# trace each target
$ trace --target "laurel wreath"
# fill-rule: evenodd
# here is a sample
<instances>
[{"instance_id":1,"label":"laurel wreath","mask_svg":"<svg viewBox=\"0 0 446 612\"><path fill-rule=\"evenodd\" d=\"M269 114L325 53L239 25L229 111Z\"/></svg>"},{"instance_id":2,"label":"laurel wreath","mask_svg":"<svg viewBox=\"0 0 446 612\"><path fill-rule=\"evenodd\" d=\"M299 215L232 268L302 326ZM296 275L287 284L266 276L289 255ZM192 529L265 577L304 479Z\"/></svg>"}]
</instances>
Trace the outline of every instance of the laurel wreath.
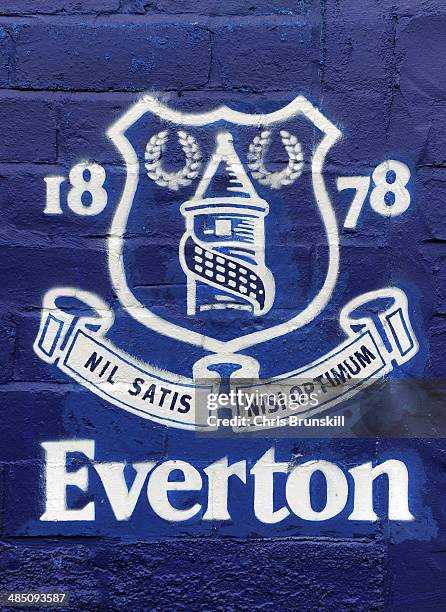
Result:
<instances>
[{"instance_id":1,"label":"laurel wreath","mask_svg":"<svg viewBox=\"0 0 446 612\"><path fill-rule=\"evenodd\" d=\"M264 158L271 141L271 131L264 131L259 135L255 136L252 142L249 146L248 159L248 166L251 171L252 176L262 184L268 186L273 189L279 189L284 186L293 184L301 175L303 170L303 157L302 148L297 137L282 129L280 132L282 142L287 152L289 159L287 166L281 170L276 172L271 172L267 170L264 164Z\"/></svg>"},{"instance_id":2,"label":"laurel wreath","mask_svg":"<svg viewBox=\"0 0 446 612\"><path fill-rule=\"evenodd\" d=\"M153 135L148 141L145 152L145 166L148 177L154 181L157 185L177 191L182 187L187 186L198 176L201 165L202 156L197 142L194 137L183 131L177 131L179 142L185 156L185 166L176 172L169 172L163 169L161 163L163 152L169 137L169 132L166 130Z\"/></svg>"}]
</instances>

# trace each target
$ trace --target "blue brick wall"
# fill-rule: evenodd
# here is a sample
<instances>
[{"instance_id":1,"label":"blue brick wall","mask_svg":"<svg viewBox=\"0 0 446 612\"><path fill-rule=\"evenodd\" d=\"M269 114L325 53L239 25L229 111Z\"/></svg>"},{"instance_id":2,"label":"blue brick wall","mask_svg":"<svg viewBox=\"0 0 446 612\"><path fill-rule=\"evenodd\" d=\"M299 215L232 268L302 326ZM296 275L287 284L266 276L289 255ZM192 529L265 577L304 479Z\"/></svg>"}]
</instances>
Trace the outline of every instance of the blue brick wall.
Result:
<instances>
[{"instance_id":1,"label":"blue brick wall","mask_svg":"<svg viewBox=\"0 0 446 612\"><path fill-rule=\"evenodd\" d=\"M44 217L45 176L64 174L81 159L96 160L119 178L120 157L105 135L107 128L137 100L141 92L162 92L163 99L188 111L206 109L225 103L258 113L264 105L281 104L301 93L314 102L345 134L329 158L328 175L367 174L385 158L401 159L413 169L415 212L407 220L378 227L370 210L361 236L346 237L343 254L350 286L361 288L372 257L376 264L377 286L396 279L414 286L414 314L422 348L409 375L433 385L444 377L446 332L444 191L446 186L446 13L443 1L389 0L369 2L354 0L235 1L193 0L4 0L0 9L0 389L2 420L0 438L0 588L38 590L43 584L72 592L72 609L98 610L145 609L202 610L443 610L445 591L445 459L442 439L277 440L281 456L324 457L348 468L368 460L381 461L391 456L407 462L411 473L411 500L416 518L412 524L392 523L383 519L372 525L337 523L287 526L275 532L260 529L242 510L235 525L171 527L146 517L142 508L129 526L116 525L105 515L97 525L51 529L37 521L42 509L43 441L76 438L99 439L102 460L184 458L202 466L224 456L187 432L176 432L125 413L94 397L34 355L32 347L39 326L41 299L45 291L59 282L95 291L100 277L107 278L104 245L112 213L107 210L104 218ZM153 342L153 360L173 369L187 360L173 340L158 346L151 336L135 339L135 346ZM234 458L258 458L273 442L243 438L226 446ZM169 263L161 251L169 237L160 232L152 237L162 265ZM383 393L383 410L398 403L391 390ZM116 298L105 280L100 293L111 302ZM428 406L414 403L418 418L427 418ZM323 246L316 243L316 257L323 257ZM336 312L328 310L327 321L335 321ZM121 182L109 194L116 200ZM396 247L386 251L387 239Z\"/></svg>"}]
</instances>

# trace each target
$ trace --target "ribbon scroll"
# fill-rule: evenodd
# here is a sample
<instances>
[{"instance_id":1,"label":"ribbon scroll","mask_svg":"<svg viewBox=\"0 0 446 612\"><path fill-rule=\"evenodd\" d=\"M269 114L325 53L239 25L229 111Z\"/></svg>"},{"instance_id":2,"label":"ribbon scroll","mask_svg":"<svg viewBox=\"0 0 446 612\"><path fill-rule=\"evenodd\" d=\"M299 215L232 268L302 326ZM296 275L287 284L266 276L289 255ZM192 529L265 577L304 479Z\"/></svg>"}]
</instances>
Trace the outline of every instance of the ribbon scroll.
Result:
<instances>
[{"instance_id":1,"label":"ribbon scroll","mask_svg":"<svg viewBox=\"0 0 446 612\"><path fill-rule=\"evenodd\" d=\"M230 377L233 388L248 393L254 390L273 394L292 379L307 392L314 392L318 398L317 404L299 412L300 416L310 416L328 409L340 401L348 398L391 371L395 364L400 365L412 358L418 351L418 344L410 322L407 297L401 289L392 287L363 294L352 300L340 312L340 324L348 339L310 363L271 379L257 380L258 364L254 359L241 355L216 354L205 357L193 365L194 378L183 377L141 362L114 345L105 335L115 320L113 312L101 298L91 293L68 287L61 287L49 291L44 298L40 327L34 346L35 354L48 363L55 364L59 369L98 396L128 411L148 419L174 427L198 431L216 430L209 418L208 404L202 404L210 393L217 394L220 387L220 375L207 366L225 363L237 363L241 367ZM75 298L93 311L93 315L74 315L57 306L58 298ZM233 431L248 431L253 428L256 411L273 414L279 409L274 405L255 405L243 426L235 427ZM280 409L280 417L287 419L296 414L295 408ZM372 305L383 299L392 304L378 311ZM368 312L356 318L359 309Z\"/></svg>"}]
</instances>

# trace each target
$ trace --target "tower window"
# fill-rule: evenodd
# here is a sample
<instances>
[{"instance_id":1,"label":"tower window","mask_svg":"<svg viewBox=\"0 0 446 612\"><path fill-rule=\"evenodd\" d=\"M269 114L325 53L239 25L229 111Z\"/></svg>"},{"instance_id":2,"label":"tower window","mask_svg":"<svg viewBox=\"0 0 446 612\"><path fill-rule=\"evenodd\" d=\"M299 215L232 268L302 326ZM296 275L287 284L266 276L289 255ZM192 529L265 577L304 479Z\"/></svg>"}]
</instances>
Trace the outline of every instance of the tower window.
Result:
<instances>
[{"instance_id":1,"label":"tower window","mask_svg":"<svg viewBox=\"0 0 446 612\"><path fill-rule=\"evenodd\" d=\"M232 228L231 221L230 219L217 219L215 222L215 234L218 236L231 236L232 232Z\"/></svg>"}]
</instances>

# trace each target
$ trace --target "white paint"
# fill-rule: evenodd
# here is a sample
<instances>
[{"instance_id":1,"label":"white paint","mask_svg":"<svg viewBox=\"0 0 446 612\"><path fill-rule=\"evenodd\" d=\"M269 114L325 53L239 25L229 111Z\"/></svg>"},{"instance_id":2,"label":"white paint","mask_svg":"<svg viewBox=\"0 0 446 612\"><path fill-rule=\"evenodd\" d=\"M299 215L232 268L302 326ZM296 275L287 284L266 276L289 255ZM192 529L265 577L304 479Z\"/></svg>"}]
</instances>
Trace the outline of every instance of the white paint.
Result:
<instances>
[{"instance_id":1,"label":"white paint","mask_svg":"<svg viewBox=\"0 0 446 612\"><path fill-rule=\"evenodd\" d=\"M61 176L48 176L44 178L46 185L46 205L44 210L44 214L51 215L56 215L63 214L61 207L60 196L60 192L61 184L65 181L65 177Z\"/></svg>"},{"instance_id":2,"label":"white paint","mask_svg":"<svg viewBox=\"0 0 446 612\"><path fill-rule=\"evenodd\" d=\"M84 466L75 471L66 472L66 461L68 453L80 453L86 456L90 461L94 460L95 444L93 440L71 440L59 442L49 442L41 443L46 452L45 475L46 486L45 511L39 520L46 521L93 521L95 517L95 509L93 500L80 509L67 509L67 486L74 486L84 492L88 492L88 467Z\"/></svg>"},{"instance_id":3,"label":"white paint","mask_svg":"<svg viewBox=\"0 0 446 612\"><path fill-rule=\"evenodd\" d=\"M144 371L147 379L155 378L162 379L174 391L190 393L194 399L197 392L215 393L219 389L220 377L218 373L209 369L217 364L228 363L240 366L231 376L231 382L236 389L239 382L246 393L247 380L254 380L256 387L281 385L283 380L294 377L306 379L317 376L338 363L341 354L348 353L350 345L363 345L379 357L362 370L359 377L360 383L346 391L342 388L342 396L325 394L330 399L309 408L305 413L306 417L313 416L352 396L392 370L395 363L401 365L408 361L417 353L419 346L410 322L407 297L402 290L392 287L367 293L354 298L340 312L340 324L348 339L311 363L272 378L258 381L260 365L257 360L245 355L226 353L209 355L197 361L193 366L193 378L186 377L142 363L109 341L106 335L114 320L113 310L97 295L69 287L61 287L49 291L44 298L40 328L34 344L35 354L48 363L55 363L66 374L102 398L138 416L179 428L208 431L212 429L207 421L207 414L203 411L201 416L195 412L195 400L191 402L191 409L186 413L176 414L173 422L171 410L153 412L140 398L134 398L132 403L124 385ZM85 362L99 345L104 360L119 363L118 384L112 385L96 373L83 368ZM58 308L57 299L64 297L74 297L94 311L92 315L78 317L75 326L73 315ZM357 318L356 311L370 306L374 301L381 298L388 303L372 317L369 313ZM245 432L253 429L241 427L233 431ZM375 321L377 316L380 321L379 332ZM98 329L94 332L90 331L91 324ZM289 413L282 413L282 418L289 417Z\"/></svg>"},{"instance_id":4,"label":"white paint","mask_svg":"<svg viewBox=\"0 0 446 612\"><path fill-rule=\"evenodd\" d=\"M193 366L193 380L198 381L206 380L217 388L221 376L211 367L223 363L228 363L240 366L231 376L231 381L236 381L241 378L244 379L258 379L260 366L257 360L249 356L238 354L225 353L220 355L212 354L197 360Z\"/></svg>"},{"instance_id":5,"label":"white paint","mask_svg":"<svg viewBox=\"0 0 446 612\"><path fill-rule=\"evenodd\" d=\"M196 285L201 282L221 291L222 287L215 281L215 276L205 278L188 267L185 256L185 244L190 238L212 258L212 263L217 261L219 257L247 270L246 274L253 273L260 277L264 285L264 303L261 309L256 299L251 297L246 285L244 298L251 304L254 316L266 314L272 307L275 296L275 282L272 274L265 264L265 242L264 219L269 211L269 204L259 197L242 164L234 148L232 135L228 132L220 132L217 136L217 146L204 172L193 198L183 203L179 209L185 218L186 230L180 241L179 250L180 263L187 278L187 315L194 315L196 311ZM195 216L206 214L210 220L222 214L230 215L243 212L252 222L251 236L253 242L247 243L235 240L229 241L219 241L218 236L205 242L198 239L195 232ZM228 186L229 193L215 198L209 194L209 187L220 165L225 165L227 174L237 186ZM230 247L238 248L248 247L253 250L252 257L255 263L249 263L227 254ZM223 290L240 299L240 289L233 280L234 288L225 286ZM226 308L221 304L211 304L208 308ZM224 247L224 252L217 251L218 247ZM211 271L205 270L210 275Z\"/></svg>"},{"instance_id":6,"label":"white paint","mask_svg":"<svg viewBox=\"0 0 446 612\"><path fill-rule=\"evenodd\" d=\"M355 312L368 303L380 299L387 300L392 299L392 303L389 307L378 312L377 315L380 321L390 347L389 352L382 338L379 348L397 360L400 365L413 357L419 351L419 345L408 315L409 308L407 296L402 290L396 287L388 287L383 289L373 291L362 294L353 299L340 310L340 323L345 333L349 334L358 327L363 329L367 328L376 330L376 326L370 317L365 316L355 317ZM397 328L393 328L393 318L389 315L398 311L404 314L405 330L400 318ZM409 340L412 348L402 355L398 344L406 344ZM391 371L392 364L388 363L384 373ZM404 334L400 339L395 333L404 330Z\"/></svg>"},{"instance_id":7,"label":"white paint","mask_svg":"<svg viewBox=\"0 0 446 612\"><path fill-rule=\"evenodd\" d=\"M195 381L198 372L218 386L220 379L216 373L210 376L208 365L231 363L242 366L230 379L236 381L259 371L259 362L244 356L238 357L236 353L255 345L294 331L307 324L320 314L331 299L339 271L339 238L336 217L322 176L326 156L342 133L301 95L283 108L265 115L253 115L239 112L224 106L206 113L184 114L165 107L152 97L145 97L126 112L110 129L108 134L123 156L127 172L123 193L114 215L107 244L109 269L113 286L124 309L143 325L162 334L199 347L214 354L213 359L203 358L193 366L194 378L182 377L143 364L108 341L104 336L114 321L114 315L108 304L95 294L70 287L60 287L50 290L44 297L40 330L34 345L35 352L48 363L56 363L60 369L108 401L142 417L184 429L210 429L195 421L193 411L175 420L133 405L116 397L91 377L78 376L79 372L68 367L69 334L86 331L89 323L98 324L98 331L84 333L85 345L100 341L105 349L132 368L146 368L150 373L155 371L170 384L183 384L196 389ZM185 126L206 126L221 121L232 124L262 128L279 126L281 122L301 115L324 135L315 150L311 167L313 190L329 246L328 268L320 290L309 304L287 322L226 341L211 337L162 319L139 302L128 287L123 258L124 236L139 178L139 164L136 152L126 136L126 131L146 113L156 114L161 120ZM377 348L384 363L378 375L383 376L392 370L394 361L400 364L411 359L419 348L409 319L407 298L401 290L390 287L364 294L350 301L341 311L340 323L348 338L340 347L358 337L358 327L367 332ZM390 216L401 214L410 205L410 196L405 186L411 175L406 165L389 159L375 169L372 207L378 212ZM104 188L105 170L97 164L81 162L70 171L71 189L68 196L68 204L75 213L83 215L99 214L107 204L107 194ZM260 200L234 148L230 131L218 133L216 150L207 166L194 197L182 205L182 211L201 199L205 200L205 189L219 162L224 156L230 167L237 168L228 190L245 192ZM153 180L177 190L183 179L189 181L197 177L201 156L197 143L187 132L177 131L189 165L185 176L167 175L160 164L162 148L167 141L167 132L159 132L149 148L148 171L154 173ZM270 300L274 293L274 279L265 264L264 229L259 223L247 219L237 228L238 236L251 238L256 247L260 267L264 267ZM339 177L337 189L356 188L357 192L345 222L345 227L355 227L366 193L366 177ZM58 297L76 297L95 311L94 316L81 317L72 329L73 316L58 308L56 302ZM371 315L355 319L354 310L380 297L393 299L393 305L377 314L382 324L378 329ZM60 187L63 177L47 177L47 214L60 214ZM195 314L196 279L189 273L187 279L187 313ZM282 130L289 156L300 164L297 138ZM302 373L322 360L318 359L313 363L262 382L269 384ZM237 235L232 242L215 241L214 246L229 245L231 256L237 262ZM244 308L231 298L216 303L215 308ZM389 191L395 193L395 203L389 206L384 203L384 195ZM397 179L393 185L386 182L387 170L395 171ZM309 416L334 405L342 399L336 399L328 406L316 408L304 416ZM225 206L219 211L229 217L223 221L231 221L232 206ZM231 196L231 204L246 205L246 198ZM87 192L91 194L92 204L83 204L82 197ZM373 372L360 386L372 384L376 378ZM228 224L217 227L217 234L227 234ZM298 168L295 164L287 180L294 181ZM357 389L352 389L341 397L347 399L356 393ZM80 360L84 357L81 346L76 356ZM90 172L90 179L86 181L83 174L86 169ZM211 213L212 203L201 211ZM186 222L186 233L191 230L189 218ZM219 289L218 284L208 280L208 284ZM268 209L268 203L263 200L265 215ZM153 147L159 147L155 156ZM269 302L265 311L273 305Z\"/></svg>"},{"instance_id":8,"label":"white paint","mask_svg":"<svg viewBox=\"0 0 446 612\"><path fill-rule=\"evenodd\" d=\"M228 466L228 457L224 457L204 469L208 479L208 486L209 490L208 497L208 506L202 520L218 520L222 521L231 519L228 509L228 484L231 476L235 476L246 485L246 461L241 461Z\"/></svg>"},{"instance_id":9,"label":"white paint","mask_svg":"<svg viewBox=\"0 0 446 612\"><path fill-rule=\"evenodd\" d=\"M68 193L67 200L68 205L73 212L82 216L93 216L98 214L103 211L107 204L108 198L107 193L103 187L106 177L105 169L98 163L80 162L70 170L69 177L71 188ZM91 196L91 203L87 204L83 204L83 195L88 192ZM86 181L84 177L84 172L88 172L90 176Z\"/></svg>"},{"instance_id":10,"label":"white paint","mask_svg":"<svg viewBox=\"0 0 446 612\"><path fill-rule=\"evenodd\" d=\"M201 347L205 350L216 353L225 352L237 352L257 344L291 332L311 322L325 307L329 301L337 280L339 269L339 239L336 217L323 179L323 167L327 153L341 136L341 132L318 110L301 95L286 106L272 113L261 115L242 113L225 106L204 113L190 114L178 112L163 105L153 97L147 96L137 103L118 120L108 131L108 135L122 155L126 165L127 173L124 189L111 226L108 242L109 270L114 289L122 305L132 317L145 326L167 336ZM127 283L123 256L124 236L139 178L139 161L135 150L125 134L126 130L148 112L158 115L162 119L178 125L200 126L209 125L221 120L239 125L266 126L277 124L294 116L302 115L324 134L314 153L312 164L312 181L316 202L320 212L328 244L329 264L322 287L312 301L299 313L286 322L267 329L260 330L225 342L183 327L158 316L148 309L135 297Z\"/></svg>"},{"instance_id":11,"label":"white paint","mask_svg":"<svg viewBox=\"0 0 446 612\"><path fill-rule=\"evenodd\" d=\"M403 353L408 353L412 348L411 340L407 335L405 327L407 324L405 320L402 315L401 310L397 310L397 311L391 314L386 317L387 322L391 325L399 341L400 346Z\"/></svg>"},{"instance_id":12,"label":"white paint","mask_svg":"<svg viewBox=\"0 0 446 612\"><path fill-rule=\"evenodd\" d=\"M274 507L274 474L286 474L289 469L288 463L275 463L275 448L271 447L259 460L249 472L254 476L255 485L254 502L254 512L257 519L263 523L272 524L280 522L289 516L289 510L285 507L275 510Z\"/></svg>"},{"instance_id":13,"label":"white paint","mask_svg":"<svg viewBox=\"0 0 446 612\"><path fill-rule=\"evenodd\" d=\"M349 229L355 229L357 225L358 219L368 193L370 182L370 176L346 176L337 178L337 187L338 191L342 191L346 189L355 189L356 191L344 223L344 228Z\"/></svg>"},{"instance_id":14,"label":"white paint","mask_svg":"<svg viewBox=\"0 0 446 612\"><path fill-rule=\"evenodd\" d=\"M187 462L179 460L167 460L157 466L151 461L132 464L137 473L129 489L126 484L124 476L125 462L94 462L95 444L94 440L68 440L42 443L46 453L46 485L45 512L39 519L43 521L95 521L95 501L91 501L82 509L68 509L67 504L67 486L74 486L90 496L87 465L74 472L66 470L67 454L82 453L90 462L90 469L95 469L99 475L107 498L118 521L130 520L147 479L147 499L153 512L165 521L178 522L193 519L200 511L203 505L198 502L185 509L177 509L169 499L169 493L177 491L202 493L202 477L199 469ZM245 511L251 513L251 505L257 519L264 524L276 524L290 517L288 507L274 508L274 499L279 489L285 489L287 502L295 516L306 521L322 521L332 518L342 512L347 502L349 483L343 470L338 466L322 459L297 465L275 461L275 448L271 447L256 463L249 473L253 478L253 497ZM373 482L378 476L386 474L389 480L388 513L389 520L408 521L415 519L409 510L408 489L409 472L403 462L395 459L390 459L373 467L371 461L349 470L354 482L352 493L354 508L348 519L374 522L378 518L374 510ZM208 478L207 507L202 520L232 520L228 508L230 493L228 484L232 475L247 485L246 460L229 465L227 456L205 467L200 467ZM325 477L327 490L327 503L323 510L315 512L312 505L310 482L315 471L321 471ZM181 482L170 482L170 476L174 470L180 470L184 478ZM281 478L274 477L281 474L286 475Z\"/></svg>"},{"instance_id":15,"label":"white paint","mask_svg":"<svg viewBox=\"0 0 446 612\"><path fill-rule=\"evenodd\" d=\"M385 474L388 479L388 520L403 521L411 521L415 519L409 509L408 498L409 477L406 465L401 461L392 459L373 467L371 461L351 469L349 473L353 476L355 485L354 506L353 512L349 515L349 520L370 521L377 521L378 517L374 510L373 482L378 477Z\"/></svg>"},{"instance_id":16,"label":"white paint","mask_svg":"<svg viewBox=\"0 0 446 612\"><path fill-rule=\"evenodd\" d=\"M78 300L93 310L94 315L83 316L79 317L78 322L79 326L93 325L98 326L97 334L104 335L108 331L114 321L114 314L106 302L96 294L76 288L63 286L54 288L47 292L44 296L41 310L42 314L41 323L41 328L34 344L34 350L39 357L48 363L54 363L54 355L49 355L42 351L39 342L41 336L45 328L48 315L55 315L63 324L59 338L56 335L58 329L55 325L48 336L45 335L45 341L49 346L54 342L59 346L62 344L73 320L73 316L58 308L57 304L57 300L62 297L73 298Z\"/></svg>"},{"instance_id":17,"label":"white paint","mask_svg":"<svg viewBox=\"0 0 446 612\"><path fill-rule=\"evenodd\" d=\"M370 368L365 368L354 378L361 383L349 388L342 387L342 397L334 397L307 409L303 416L307 418L317 415L350 398L393 370L395 361L399 366L412 359L420 348L409 317L409 306L406 294L396 286L365 293L354 298L340 310L340 326L348 338L332 350L310 363L274 377L258 381L248 370L244 370L245 365L241 363L241 368L235 372L231 378L235 390L241 389L245 394L251 386L245 381L254 379L253 390L260 388L264 392L273 393L288 379L310 380L320 372L320 364L324 364L324 372L337 364L340 357L353 341L361 335L361 342L375 354L379 350L380 360L370 363ZM369 312L377 307L372 303L380 299L385 300L388 304L375 313L381 324L379 330L370 312L358 317L356 312L368 306ZM257 430L253 427L249 428L241 426L233 430L242 433ZM280 416L290 418L291 413L282 412ZM375 372L377 368L372 364L380 362L379 371ZM242 385L236 386L237 379L242 379ZM273 422L272 427L278 427ZM324 395L329 396L328 392Z\"/></svg>"},{"instance_id":18,"label":"white paint","mask_svg":"<svg viewBox=\"0 0 446 612\"><path fill-rule=\"evenodd\" d=\"M179 491L200 491L202 487L202 479L198 470L188 463L180 460L173 460L164 462L153 471L148 483L147 492L148 500L153 510L163 519L174 522L179 521L184 521L192 518L200 511L201 505L196 503L190 508L181 510L174 507L170 502L168 496L168 492ZM184 480L175 482L169 481L170 473L175 470L179 470L183 472Z\"/></svg>"},{"instance_id":19,"label":"white paint","mask_svg":"<svg viewBox=\"0 0 446 612\"><path fill-rule=\"evenodd\" d=\"M132 466L136 472L133 482L129 490L123 473L127 464L115 462L109 463L99 463L94 466L100 478L114 514L117 520L128 520L132 515L149 472L155 467L156 463L152 462L134 463Z\"/></svg>"},{"instance_id":20,"label":"white paint","mask_svg":"<svg viewBox=\"0 0 446 612\"><path fill-rule=\"evenodd\" d=\"M249 147L248 158L249 162L248 166L251 170L252 176L262 184L270 187L276 189L291 185L301 176L303 169L303 157L302 148L297 137L284 130L280 130L281 140L287 152L289 160L287 166L281 170L276 172L271 172L267 170L264 164L264 158L271 142L271 132L267 130L255 137Z\"/></svg>"},{"instance_id":21,"label":"white paint","mask_svg":"<svg viewBox=\"0 0 446 612\"><path fill-rule=\"evenodd\" d=\"M232 224L231 219L218 219L215 224L215 235L218 236L231 236L232 230Z\"/></svg>"},{"instance_id":22,"label":"white paint","mask_svg":"<svg viewBox=\"0 0 446 612\"><path fill-rule=\"evenodd\" d=\"M394 160L386 160L377 166L372 173L372 178L374 185L370 195L370 204L373 210L382 216L389 217L399 216L407 210L412 200L406 186L410 179L410 170L404 163ZM356 229L358 219L368 194L370 183L370 176L346 176L337 178L337 185L338 191L349 189L355 189L356 191L344 223L345 229ZM385 197L387 193L394 193L394 204L386 204ZM395 172L396 180L392 183L388 183L386 178L389 171Z\"/></svg>"},{"instance_id":23,"label":"white paint","mask_svg":"<svg viewBox=\"0 0 446 612\"><path fill-rule=\"evenodd\" d=\"M47 326L43 340L40 345L43 354L48 355L50 354L53 348L53 345L57 336L61 329L61 325L60 321L54 318L48 317L47 322Z\"/></svg>"},{"instance_id":24,"label":"white paint","mask_svg":"<svg viewBox=\"0 0 446 612\"><path fill-rule=\"evenodd\" d=\"M410 204L411 198L406 186L410 178L410 170L405 164L396 160L387 160L376 167L372 175L372 179L375 185L370 196L370 203L372 208L378 213L387 217L392 217L400 215L407 210ZM395 172L396 176L395 182L390 184L386 181L386 176L389 171ZM385 199L385 195L390 192L393 193L395 200L393 204L386 204Z\"/></svg>"},{"instance_id":25,"label":"white paint","mask_svg":"<svg viewBox=\"0 0 446 612\"><path fill-rule=\"evenodd\" d=\"M168 131L166 130L154 135L150 138L147 144L145 154L145 165L148 177L160 186L176 191L182 187L189 185L198 175L201 165L201 153L197 141L190 135L183 131L178 131L179 143L185 155L185 166L176 172L168 172L162 166L161 159L168 140Z\"/></svg>"},{"instance_id":26,"label":"white paint","mask_svg":"<svg viewBox=\"0 0 446 612\"><path fill-rule=\"evenodd\" d=\"M299 517L305 520L312 521L323 521L332 518L341 512L344 508L347 502L348 496L348 482L342 470L337 466L327 461L321 460L307 462L298 466L293 469L288 478L286 486L286 496L287 502L293 512ZM317 472L321 472L325 478L326 484L326 492L327 498L325 507L319 511L315 511L312 506L311 501L310 485L312 477Z\"/></svg>"}]
</instances>

